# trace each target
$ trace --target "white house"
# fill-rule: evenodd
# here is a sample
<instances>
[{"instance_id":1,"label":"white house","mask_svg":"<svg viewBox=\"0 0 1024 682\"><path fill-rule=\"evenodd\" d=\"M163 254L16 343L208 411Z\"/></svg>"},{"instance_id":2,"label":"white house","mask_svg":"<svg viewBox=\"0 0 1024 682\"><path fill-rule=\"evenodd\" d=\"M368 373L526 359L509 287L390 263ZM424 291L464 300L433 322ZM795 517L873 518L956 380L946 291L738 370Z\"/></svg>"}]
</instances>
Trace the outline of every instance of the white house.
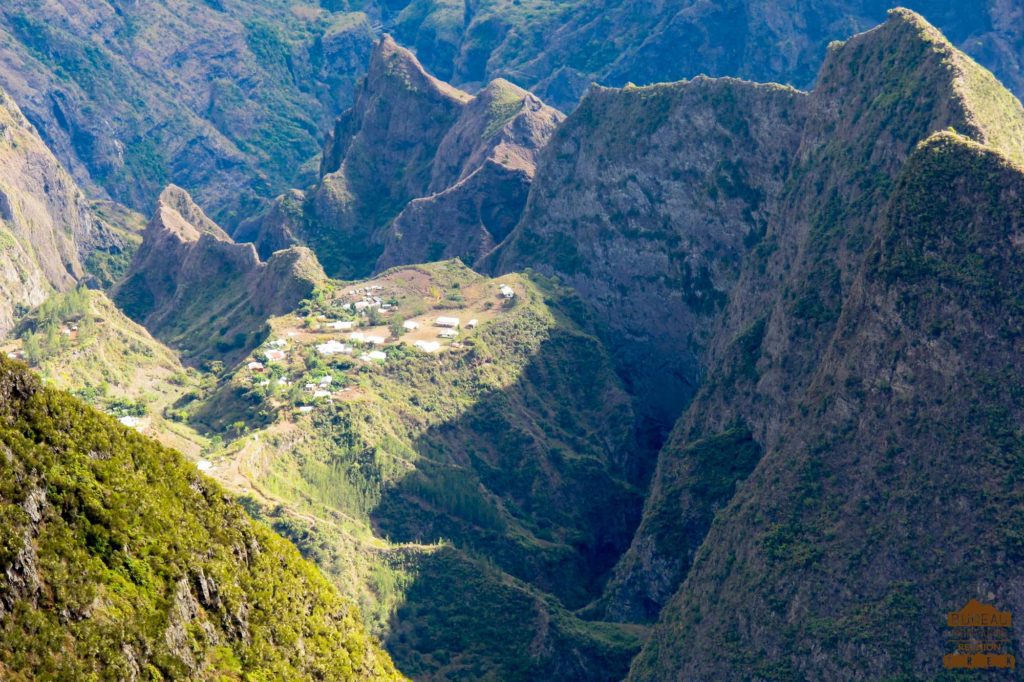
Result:
<instances>
[{"instance_id":1,"label":"white house","mask_svg":"<svg viewBox=\"0 0 1024 682\"><path fill-rule=\"evenodd\" d=\"M365 342L367 337L361 332L354 332L348 335L349 340L357 342Z\"/></svg>"},{"instance_id":2,"label":"white house","mask_svg":"<svg viewBox=\"0 0 1024 682\"><path fill-rule=\"evenodd\" d=\"M119 418L119 422L123 425L130 428L137 428L140 423L140 418L133 416L124 416Z\"/></svg>"},{"instance_id":3,"label":"white house","mask_svg":"<svg viewBox=\"0 0 1024 682\"><path fill-rule=\"evenodd\" d=\"M377 361L382 361L386 360L386 354L381 351L374 350L364 354L360 356L360 360L364 362Z\"/></svg>"},{"instance_id":4,"label":"white house","mask_svg":"<svg viewBox=\"0 0 1024 682\"><path fill-rule=\"evenodd\" d=\"M317 351L322 355L329 356L339 354L352 354L352 346L333 340L330 341L316 346Z\"/></svg>"},{"instance_id":5,"label":"white house","mask_svg":"<svg viewBox=\"0 0 1024 682\"><path fill-rule=\"evenodd\" d=\"M478 324L478 320L476 319L470 319L466 326L471 329L476 328Z\"/></svg>"},{"instance_id":6,"label":"white house","mask_svg":"<svg viewBox=\"0 0 1024 682\"><path fill-rule=\"evenodd\" d=\"M330 375L326 375L320 379L318 383L322 387L331 385L333 381L333 377Z\"/></svg>"},{"instance_id":7,"label":"white house","mask_svg":"<svg viewBox=\"0 0 1024 682\"><path fill-rule=\"evenodd\" d=\"M278 348L282 348L286 346L288 342L284 339L278 338L270 343L271 346Z\"/></svg>"},{"instance_id":8,"label":"white house","mask_svg":"<svg viewBox=\"0 0 1024 682\"><path fill-rule=\"evenodd\" d=\"M314 407L312 406L299 406L298 411L303 414L307 414L313 411Z\"/></svg>"},{"instance_id":9,"label":"white house","mask_svg":"<svg viewBox=\"0 0 1024 682\"><path fill-rule=\"evenodd\" d=\"M420 327L419 323L413 320L407 320L403 322L403 328L408 331L414 331Z\"/></svg>"},{"instance_id":10,"label":"white house","mask_svg":"<svg viewBox=\"0 0 1024 682\"><path fill-rule=\"evenodd\" d=\"M252 361L247 364L247 369L251 371L262 372L265 368L264 364L260 362L256 361Z\"/></svg>"},{"instance_id":11,"label":"white house","mask_svg":"<svg viewBox=\"0 0 1024 682\"><path fill-rule=\"evenodd\" d=\"M365 338L365 342L372 345L380 345L384 344L386 340L385 337L377 335L367 335Z\"/></svg>"},{"instance_id":12,"label":"white house","mask_svg":"<svg viewBox=\"0 0 1024 682\"><path fill-rule=\"evenodd\" d=\"M515 296L515 292L510 286L502 284L499 290L500 293L504 298L509 299L513 298Z\"/></svg>"},{"instance_id":13,"label":"white house","mask_svg":"<svg viewBox=\"0 0 1024 682\"><path fill-rule=\"evenodd\" d=\"M430 353L437 352L440 348L440 343L433 341L427 341L419 340L414 342L414 346L425 352Z\"/></svg>"},{"instance_id":14,"label":"white house","mask_svg":"<svg viewBox=\"0 0 1024 682\"><path fill-rule=\"evenodd\" d=\"M316 399L331 397L331 392L326 390L318 390L313 393L313 397Z\"/></svg>"},{"instance_id":15,"label":"white house","mask_svg":"<svg viewBox=\"0 0 1024 682\"><path fill-rule=\"evenodd\" d=\"M453 317L440 316L435 319L435 325L441 327L454 329L460 327L460 322L459 318Z\"/></svg>"},{"instance_id":16,"label":"white house","mask_svg":"<svg viewBox=\"0 0 1024 682\"><path fill-rule=\"evenodd\" d=\"M458 331L454 329L443 329L439 334L439 338L450 339L455 339L458 335Z\"/></svg>"},{"instance_id":17,"label":"white house","mask_svg":"<svg viewBox=\"0 0 1024 682\"><path fill-rule=\"evenodd\" d=\"M335 331L349 331L353 329L355 323L352 321L335 321L328 326Z\"/></svg>"},{"instance_id":18,"label":"white house","mask_svg":"<svg viewBox=\"0 0 1024 682\"><path fill-rule=\"evenodd\" d=\"M285 352L280 350L274 349L270 349L272 350L267 350L264 354L267 361L272 362L279 362L285 360L287 356Z\"/></svg>"}]
</instances>

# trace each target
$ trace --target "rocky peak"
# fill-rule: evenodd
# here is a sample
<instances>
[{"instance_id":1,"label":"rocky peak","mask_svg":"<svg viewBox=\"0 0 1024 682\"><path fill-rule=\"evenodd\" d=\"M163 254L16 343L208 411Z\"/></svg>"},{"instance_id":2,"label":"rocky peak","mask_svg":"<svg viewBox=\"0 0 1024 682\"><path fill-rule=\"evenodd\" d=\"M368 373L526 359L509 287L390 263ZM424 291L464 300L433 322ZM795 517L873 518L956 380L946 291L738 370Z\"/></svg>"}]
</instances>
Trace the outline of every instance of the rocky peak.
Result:
<instances>
[{"instance_id":1,"label":"rocky peak","mask_svg":"<svg viewBox=\"0 0 1024 682\"><path fill-rule=\"evenodd\" d=\"M197 240L202 233L223 241L231 241L230 237L195 203L189 193L174 184L167 186L160 195L157 202L157 223L165 228L176 232L189 241Z\"/></svg>"},{"instance_id":2,"label":"rocky peak","mask_svg":"<svg viewBox=\"0 0 1024 682\"><path fill-rule=\"evenodd\" d=\"M468 94L430 75L411 51L398 45L389 34L385 34L377 44L371 58L370 66L366 78L367 90L379 92L397 84L403 88L435 97L448 99L454 103L464 104L470 97Z\"/></svg>"},{"instance_id":3,"label":"rocky peak","mask_svg":"<svg viewBox=\"0 0 1024 682\"><path fill-rule=\"evenodd\" d=\"M145 326L157 338L184 351L194 361L216 357L233 358L244 353L261 340L267 318L293 308L325 275L309 248L290 248L274 253L267 262L261 261L253 243L237 244L206 216L185 191L176 187L170 187L163 192L127 275L113 292L114 299L128 315ZM213 338L209 333L211 329L219 331Z\"/></svg>"},{"instance_id":4,"label":"rocky peak","mask_svg":"<svg viewBox=\"0 0 1024 682\"><path fill-rule=\"evenodd\" d=\"M458 257L472 265L495 248L509 235L522 214L540 153L565 116L526 91L503 79L494 80L465 106L459 118L443 138L433 160L429 193L410 202L395 219L386 233L383 253L376 263L378 271L395 265Z\"/></svg>"},{"instance_id":5,"label":"rocky peak","mask_svg":"<svg viewBox=\"0 0 1024 682\"><path fill-rule=\"evenodd\" d=\"M351 109L341 115L324 149L320 183L307 201L302 229L285 210L289 201L284 197L257 225L247 226L248 234L266 235L261 242L278 244L300 231L333 275L354 276L395 265L459 256L472 264L508 236L521 214L540 152L564 116L533 95L503 79L495 79L475 97L442 82L427 73L413 54L385 36L375 48L368 74Z\"/></svg>"},{"instance_id":6,"label":"rocky peak","mask_svg":"<svg viewBox=\"0 0 1024 682\"><path fill-rule=\"evenodd\" d=\"M380 253L383 231L399 211L412 199L425 194L429 189L431 164L442 139L472 96L429 76L411 53L386 36L377 45L372 56L370 70L357 92L354 105L340 117L324 148L320 182L310 198L312 221L306 236L332 275L353 276L368 274Z\"/></svg>"},{"instance_id":7,"label":"rocky peak","mask_svg":"<svg viewBox=\"0 0 1024 682\"><path fill-rule=\"evenodd\" d=\"M538 154L564 116L560 111L546 105L535 96L504 79L496 79L490 83L467 104L459 119L447 133L439 146L433 165L430 192L437 193L453 185L473 172L488 158L509 169L520 170L532 177Z\"/></svg>"}]
</instances>

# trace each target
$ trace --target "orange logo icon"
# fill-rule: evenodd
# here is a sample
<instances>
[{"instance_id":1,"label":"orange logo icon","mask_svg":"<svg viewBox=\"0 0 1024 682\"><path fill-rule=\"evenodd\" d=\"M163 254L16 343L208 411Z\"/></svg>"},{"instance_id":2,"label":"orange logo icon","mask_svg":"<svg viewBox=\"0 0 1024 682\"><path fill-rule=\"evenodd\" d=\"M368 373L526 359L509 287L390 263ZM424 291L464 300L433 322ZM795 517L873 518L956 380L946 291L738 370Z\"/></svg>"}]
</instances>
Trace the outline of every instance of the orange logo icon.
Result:
<instances>
[{"instance_id":1,"label":"orange logo icon","mask_svg":"<svg viewBox=\"0 0 1024 682\"><path fill-rule=\"evenodd\" d=\"M996 607L971 599L961 610L947 613L947 624L950 629L950 640L955 646L956 652L944 656L943 662L945 669L1015 669L1015 657L1009 653L1010 636L1009 630L1012 626L1012 614L1008 611L1000 611Z\"/></svg>"}]
</instances>

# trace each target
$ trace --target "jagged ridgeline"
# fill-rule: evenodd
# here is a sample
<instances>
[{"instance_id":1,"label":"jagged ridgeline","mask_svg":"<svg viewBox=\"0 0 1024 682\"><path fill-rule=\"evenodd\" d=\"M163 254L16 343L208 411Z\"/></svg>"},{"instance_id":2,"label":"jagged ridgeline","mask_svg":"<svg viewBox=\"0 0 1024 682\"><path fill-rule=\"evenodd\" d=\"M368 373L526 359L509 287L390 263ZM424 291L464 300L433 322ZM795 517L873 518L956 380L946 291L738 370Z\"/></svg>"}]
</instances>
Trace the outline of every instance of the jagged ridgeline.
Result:
<instances>
[{"instance_id":1,"label":"jagged ridgeline","mask_svg":"<svg viewBox=\"0 0 1024 682\"><path fill-rule=\"evenodd\" d=\"M329 275L357 279L392 266L459 257L471 264L503 241L519 220L534 173L537 156L563 116L533 95L503 79L495 79L474 97L427 74L414 55L385 35L374 51L367 76L357 92L354 105L340 117L323 150L319 181L308 195L297 190L279 197L266 214L241 224L234 237L255 242L261 255L268 257L274 250L299 242L313 247Z\"/></svg>"},{"instance_id":2,"label":"jagged ridgeline","mask_svg":"<svg viewBox=\"0 0 1024 682\"><path fill-rule=\"evenodd\" d=\"M142 243L124 278L112 291L113 298L126 314L144 325L158 338L183 352L186 358L194 362L215 357L234 362L263 340L268 332L265 322L269 317L292 310L325 276L315 256L305 247L282 249L261 262L254 245L236 243L196 205L185 191L171 185L161 194L156 211L145 230Z\"/></svg>"},{"instance_id":3,"label":"jagged ridgeline","mask_svg":"<svg viewBox=\"0 0 1024 682\"><path fill-rule=\"evenodd\" d=\"M15 681L42 679L400 679L390 661L363 629L358 612L288 543L248 517L215 483L197 473L181 456L137 434L61 392L44 388L22 367L0 357L0 591L0 678Z\"/></svg>"}]
</instances>

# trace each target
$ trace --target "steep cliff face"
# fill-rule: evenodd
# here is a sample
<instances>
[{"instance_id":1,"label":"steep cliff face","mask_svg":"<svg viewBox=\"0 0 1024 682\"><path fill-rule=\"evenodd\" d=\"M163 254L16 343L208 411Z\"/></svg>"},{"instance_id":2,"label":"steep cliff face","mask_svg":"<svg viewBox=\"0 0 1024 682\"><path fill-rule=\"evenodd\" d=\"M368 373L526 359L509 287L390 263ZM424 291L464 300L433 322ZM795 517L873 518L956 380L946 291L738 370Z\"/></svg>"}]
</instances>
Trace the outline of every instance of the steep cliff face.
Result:
<instances>
[{"instance_id":1,"label":"steep cliff face","mask_svg":"<svg viewBox=\"0 0 1024 682\"><path fill-rule=\"evenodd\" d=\"M315 285L324 275L315 257L308 249L297 247L276 252L267 262L260 261L253 244L237 244L195 204L184 190L171 186L164 191L125 279L113 291L114 299L128 315L145 326L158 338L182 351L194 361L216 357L231 359L242 355L261 341L266 332L265 322L269 317L289 311L312 292Z\"/></svg>"},{"instance_id":2,"label":"steep cliff face","mask_svg":"<svg viewBox=\"0 0 1024 682\"><path fill-rule=\"evenodd\" d=\"M732 495L731 485L709 500L692 473L691 451L702 443L714 443L713 459L728 473L735 460L742 463L734 478L743 478L754 465L734 450L733 429L742 429L767 451L778 445L782 429L793 419L803 392L816 371L821 354L833 336L845 300L860 269L903 164L918 142L950 125L1019 156L1022 148L1021 105L986 72L957 51L933 28L913 13L897 10L886 24L832 49L809 101L809 115L802 132L800 146L781 193L772 199L777 208L762 242L749 253L727 308L717 322L705 360L709 371L696 400L682 417L661 454L644 521L608 590L611 608L623 617L653 616L681 583L715 513ZM699 521L690 516L695 506L704 510ZM678 512L681 523L664 523ZM688 550L679 552L681 538Z\"/></svg>"},{"instance_id":3,"label":"steep cliff face","mask_svg":"<svg viewBox=\"0 0 1024 682\"><path fill-rule=\"evenodd\" d=\"M709 377L662 452L643 522L605 597L611 614L650 616L669 600L631 675L634 679L712 678L728 674L834 679L939 669L946 644L934 623L974 596L1017 608L1020 588L1002 567L1012 561L1006 539L1018 533L1019 502L1002 482L1019 446L1007 426L1015 417L1008 393L1016 383L1016 240L1024 133L1024 109L993 77L961 54L920 17L900 9L881 27L831 49L814 92L799 151L763 242L749 253L707 356ZM981 498L993 503L973 509L967 500ZM941 521L953 506L958 510L956 522Z\"/></svg>"},{"instance_id":4,"label":"steep cliff face","mask_svg":"<svg viewBox=\"0 0 1024 682\"><path fill-rule=\"evenodd\" d=\"M365 633L356 610L290 545L253 521L215 484L199 474L176 453L149 441L62 393L42 388L27 371L0 357L0 575L0 674L6 680L117 678L189 679L252 676L279 679L400 679L389 659Z\"/></svg>"},{"instance_id":5,"label":"steep cliff face","mask_svg":"<svg viewBox=\"0 0 1024 682\"><path fill-rule=\"evenodd\" d=\"M18 313L40 304L50 293L68 289L85 276L82 261L86 255L78 246L98 239L98 227L92 217L88 203L72 179L63 169L9 96L0 89L0 166L3 170L0 180L0 336L12 328Z\"/></svg>"},{"instance_id":6,"label":"steep cliff face","mask_svg":"<svg viewBox=\"0 0 1024 682\"><path fill-rule=\"evenodd\" d=\"M1013 484L1022 454L1015 393L1020 390L1019 327L1021 318L1019 232L1024 171L1004 155L952 133L942 133L924 142L907 163L879 234L846 301L836 330L778 441L715 522L682 589L667 606L649 644L634 665L635 680L771 670L828 679L849 679L852 670L868 678L900 671L938 673L949 645L940 628L946 614L974 597L1012 611L1023 605L1017 564L1023 507ZM742 659L729 651L749 652Z\"/></svg>"},{"instance_id":7,"label":"steep cliff face","mask_svg":"<svg viewBox=\"0 0 1024 682\"><path fill-rule=\"evenodd\" d=\"M607 329L605 335L635 392L661 420L670 422L692 395L699 380L700 357L716 318L723 312L745 251L760 239L775 214L786 176L797 152L808 108L807 96L789 88L701 78L693 81L621 90L598 88L591 93L554 136L544 153L522 221L503 246L485 260L486 266L504 271L531 267L564 278L595 310Z\"/></svg>"},{"instance_id":8,"label":"steep cliff face","mask_svg":"<svg viewBox=\"0 0 1024 682\"><path fill-rule=\"evenodd\" d=\"M512 230L521 216L535 172L537 157L564 116L527 92L504 80L497 80L491 83L470 102L440 144L432 164L429 195L411 201L388 229L383 252L377 262L377 271L396 265L459 257L471 265L502 242Z\"/></svg>"}]
</instances>

